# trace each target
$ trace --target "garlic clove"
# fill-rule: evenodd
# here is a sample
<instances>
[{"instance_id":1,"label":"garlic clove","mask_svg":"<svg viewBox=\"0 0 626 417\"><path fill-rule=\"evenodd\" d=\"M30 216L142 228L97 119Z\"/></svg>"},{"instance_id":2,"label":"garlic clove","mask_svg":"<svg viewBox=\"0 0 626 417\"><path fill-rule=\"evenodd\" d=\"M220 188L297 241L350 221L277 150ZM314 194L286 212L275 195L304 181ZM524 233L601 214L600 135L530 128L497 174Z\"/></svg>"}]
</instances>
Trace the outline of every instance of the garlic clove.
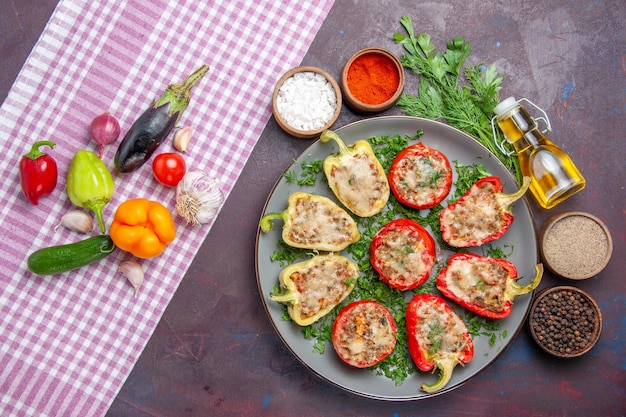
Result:
<instances>
[{"instance_id":1,"label":"garlic clove","mask_svg":"<svg viewBox=\"0 0 626 417\"><path fill-rule=\"evenodd\" d=\"M190 142L193 131L193 126L185 126L177 131L174 135L173 142L174 147L178 150L182 152L186 151Z\"/></svg>"},{"instance_id":2,"label":"garlic clove","mask_svg":"<svg viewBox=\"0 0 626 417\"><path fill-rule=\"evenodd\" d=\"M144 272L141 266L138 262L134 261L125 261L120 264L118 268L118 272L122 273L133 287L135 291L134 294L136 298L138 291L144 280Z\"/></svg>"},{"instance_id":3,"label":"garlic clove","mask_svg":"<svg viewBox=\"0 0 626 417\"><path fill-rule=\"evenodd\" d=\"M72 210L62 216L60 223L55 227L55 231L61 226L73 231L86 234L92 231L94 227L93 219L91 215L85 211L76 209L77 210Z\"/></svg>"}]
</instances>

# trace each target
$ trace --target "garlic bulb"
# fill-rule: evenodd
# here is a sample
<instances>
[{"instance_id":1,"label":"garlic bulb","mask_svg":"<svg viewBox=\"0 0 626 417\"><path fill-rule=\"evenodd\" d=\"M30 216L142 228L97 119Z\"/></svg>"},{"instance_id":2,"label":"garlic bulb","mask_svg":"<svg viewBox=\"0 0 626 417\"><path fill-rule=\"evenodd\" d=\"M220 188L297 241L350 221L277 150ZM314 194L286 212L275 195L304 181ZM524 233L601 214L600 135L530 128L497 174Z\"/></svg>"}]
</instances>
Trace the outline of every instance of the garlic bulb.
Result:
<instances>
[{"instance_id":1,"label":"garlic bulb","mask_svg":"<svg viewBox=\"0 0 626 417\"><path fill-rule=\"evenodd\" d=\"M61 226L62 226L70 230L82 233L88 233L92 231L94 227L94 223L91 215L85 211L76 209L77 210L72 210L62 216L60 223L55 227L55 231Z\"/></svg>"},{"instance_id":2,"label":"garlic bulb","mask_svg":"<svg viewBox=\"0 0 626 417\"><path fill-rule=\"evenodd\" d=\"M177 186L176 195L176 210L179 216L186 220L188 224L198 225L206 223L216 215L224 199L223 194L219 186L219 182L202 172L197 171L194 171L186 173Z\"/></svg>"},{"instance_id":3,"label":"garlic bulb","mask_svg":"<svg viewBox=\"0 0 626 417\"><path fill-rule=\"evenodd\" d=\"M173 140L173 144L176 149L182 152L185 152L190 142L193 129L191 126L185 126L174 134Z\"/></svg>"},{"instance_id":4,"label":"garlic bulb","mask_svg":"<svg viewBox=\"0 0 626 417\"><path fill-rule=\"evenodd\" d=\"M128 280L135 290L135 296L136 298L139 289L143 282L144 278L144 272L140 264L135 261L125 261L120 264L118 268L118 272L122 273Z\"/></svg>"}]
</instances>

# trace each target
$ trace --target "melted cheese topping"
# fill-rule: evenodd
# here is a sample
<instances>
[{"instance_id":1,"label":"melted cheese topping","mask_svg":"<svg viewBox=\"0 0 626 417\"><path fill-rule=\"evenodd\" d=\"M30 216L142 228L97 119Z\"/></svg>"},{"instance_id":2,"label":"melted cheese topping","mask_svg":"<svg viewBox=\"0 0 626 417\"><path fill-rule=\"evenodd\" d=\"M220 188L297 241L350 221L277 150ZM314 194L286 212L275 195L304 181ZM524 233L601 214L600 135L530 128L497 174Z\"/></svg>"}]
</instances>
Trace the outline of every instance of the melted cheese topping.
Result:
<instances>
[{"instance_id":1,"label":"melted cheese topping","mask_svg":"<svg viewBox=\"0 0 626 417\"><path fill-rule=\"evenodd\" d=\"M451 175L450 168L444 159L423 155L411 155L403 159L397 166L394 172L395 191L401 194L400 197L412 204L420 206L430 205L434 202L441 201L450 191L451 182L446 181L447 176Z\"/></svg>"},{"instance_id":2,"label":"melted cheese topping","mask_svg":"<svg viewBox=\"0 0 626 417\"><path fill-rule=\"evenodd\" d=\"M503 310L505 306L505 298L506 282L508 275L508 271L502 266L494 262L490 262L479 259L454 259L448 266L446 273L446 282L449 290L457 297L464 300L469 303L494 312L499 312Z\"/></svg>"},{"instance_id":3,"label":"melted cheese topping","mask_svg":"<svg viewBox=\"0 0 626 417\"><path fill-rule=\"evenodd\" d=\"M457 354L464 351L468 348L468 344L465 339L465 333L467 329L462 319L439 304L433 303L421 303L415 313L419 316L418 327L415 333L420 347L428 353L429 357L437 356L438 357Z\"/></svg>"},{"instance_id":4,"label":"melted cheese topping","mask_svg":"<svg viewBox=\"0 0 626 417\"><path fill-rule=\"evenodd\" d=\"M375 252L375 256L378 260L377 265L388 280L400 286L410 286L412 282L418 281L423 273L431 270L434 263L434 258L425 247L423 241L418 236L407 233L401 229L391 229L385 237L384 242L376 247Z\"/></svg>"},{"instance_id":5,"label":"melted cheese topping","mask_svg":"<svg viewBox=\"0 0 626 417\"><path fill-rule=\"evenodd\" d=\"M340 251L359 238L355 221L342 209L330 201L326 202L318 198L307 197L299 198L290 210L289 215L291 227L285 230L285 240L291 243L295 246L321 250Z\"/></svg>"},{"instance_id":6,"label":"melted cheese topping","mask_svg":"<svg viewBox=\"0 0 626 417\"><path fill-rule=\"evenodd\" d=\"M480 242L495 234L506 226L506 219L503 214L500 206L495 196L496 191L492 183L486 182L478 188L478 192L468 195L456 205L447 207L443 212L442 221L446 229L444 238L450 245L459 247L471 246L473 242Z\"/></svg>"},{"instance_id":7,"label":"melted cheese topping","mask_svg":"<svg viewBox=\"0 0 626 417\"><path fill-rule=\"evenodd\" d=\"M306 269L294 272L289 276L296 286L300 296L298 300L300 308L300 317L307 318L314 316L323 310L329 310L338 304L348 295L353 287L347 282L350 280L356 280L358 276L358 267L340 257L319 257L320 261L312 264Z\"/></svg>"},{"instance_id":8,"label":"melted cheese topping","mask_svg":"<svg viewBox=\"0 0 626 417\"><path fill-rule=\"evenodd\" d=\"M349 363L355 366L364 365L371 366L390 353L394 348L396 343L395 332L392 324L388 319L385 307L377 303L371 302L357 305L346 312L347 316L342 317L342 331L335 333L337 337L333 339L334 346L340 356Z\"/></svg>"},{"instance_id":9,"label":"melted cheese topping","mask_svg":"<svg viewBox=\"0 0 626 417\"><path fill-rule=\"evenodd\" d=\"M352 159L338 166L333 167L331 174L331 181L334 186L333 188L339 200L349 209L354 213L360 216L366 217L378 213L387 202L389 195L389 186L386 177L379 172L376 162L369 154L355 154Z\"/></svg>"}]
</instances>

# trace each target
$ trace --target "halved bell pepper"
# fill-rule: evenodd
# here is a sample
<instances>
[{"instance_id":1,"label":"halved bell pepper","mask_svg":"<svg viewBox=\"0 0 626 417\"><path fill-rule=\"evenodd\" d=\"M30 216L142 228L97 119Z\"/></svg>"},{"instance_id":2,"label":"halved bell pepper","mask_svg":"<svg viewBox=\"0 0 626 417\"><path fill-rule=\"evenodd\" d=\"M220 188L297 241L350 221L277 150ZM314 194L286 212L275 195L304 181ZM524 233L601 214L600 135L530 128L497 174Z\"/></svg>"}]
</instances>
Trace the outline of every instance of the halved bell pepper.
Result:
<instances>
[{"instance_id":1,"label":"halved bell pepper","mask_svg":"<svg viewBox=\"0 0 626 417\"><path fill-rule=\"evenodd\" d=\"M346 257L334 254L314 256L308 260L293 264L282 270L279 276L280 285L283 292L279 294L270 293L270 299L287 305L287 311L293 321L302 326L310 325L327 314L347 297L355 287L359 273L358 266Z\"/></svg>"},{"instance_id":2,"label":"halved bell pepper","mask_svg":"<svg viewBox=\"0 0 626 417\"><path fill-rule=\"evenodd\" d=\"M261 230L266 233L272 229L272 220L281 219L284 223L282 231L282 238L284 242L293 247L326 251L339 251L360 239L360 234L356 223L352 217L344 210L327 197L300 192L296 192L289 196L287 209L282 212L265 214L260 221Z\"/></svg>"},{"instance_id":3,"label":"halved bell pepper","mask_svg":"<svg viewBox=\"0 0 626 417\"><path fill-rule=\"evenodd\" d=\"M489 176L480 179L460 198L454 203L446 207L440 214L440 223L443 240L453 247L468 247L479 246L485 243L498 239L505 234L514 220L512 209L512 204L523 196L529 187L530 183L530 177L524 177L522 186L513 194L502 194L503 186L499 178L495 176Z\"/></svg>"},{"instance_id":4,"label":"halved bell pepper","mask_svg":"<svg viewBox=\"0 0 626 417\"><path fill-rule=\"evenodd\" d=\"M428 231L414 220L403 218L392 221L383 226L376 234L372 240L370 247L370 261L373 267L378 273L381 280L393 288L403 291L415 288L428 280L435 262L436 249L434 240Z\"/></svg>"},{"instance_id":5,"label":"halved bell pepper","mask_svg":"<svg viewBox=\"0 0 626 417\"><path fill-rule=\"evenodd\" d=\"M342 308L334 322L331 337L334 349L340 358L349 365L359 368L365 368L373 366L385 359L394 350L396 343L397 326L389 309L375 300L361 300L353 302Z\"/></svg>"},{"instance_id":6,"label":"halved bell pepper","mask_svg":"<svg viewBox=\"0 0 626 417\"><path fill-rule=\"evenodd\" d=\"M176 228L171 214L167 208L160 203L142 198L134 198L126 201L119 206L115 212L114 219L110 227L110 235L115 245L139 258L151 258L159 255L165 250L166 246L176 238Z\"/></svg>"},{"instance_id":7,"label":"halved bell pepper","mask_svg":"<svg viewBox=\"0 0 626 417\"><path fill-rule=\"evenodd\" d=\"M449 194L453 181L452 169L449 161L445 154L435 148L429 147L420 142L402 149L397 155L389 168L388 179L393 194L401 204L418 209L424 209L431 208L439 204Z\"/></svg>"},{"instance_id":8,"label":"halved bell pepper","mask_svg":"<svg viewBox=\"0 0 626 417\"><path fill-rule=\"evenodd\" d=\"M333 139L339 146L339 152L326 157L323 165L325 174L331 189L339 201L350 211L360 217L369 217L378 213L384 208L388 201L390 193L390 189L386 174L369 143L365 140L358 140L348 147L334 131L326 130L320 135L320 140L323 144Z\"/></svg>"},{"instance_id":9,"label":"halved bell pepper","mask_svg":"<svg viewBox=\"0 0 626 417\"><path fill-rule=\"evenodd\" d=\"M476 254L466 253L458 253L451 256L448 261L447 267L441 270L436 280L437 287L444 296L454 302L481 316L493 319L502 319L511 314L514 297L526 294L534 290L540 283L543 273L543 265L538 263L535 267L535 276L529 284L523 286L517 283L518 275L517 267L508 260L481 256Z\"/></svg>"},{"instance_id":10,"label":"halved bell pepper","mask_svg":"<svg viewBox=\"0 0 626 417\"><path fill-rule=\"evenodd\" d=\"M432 371L439 369L441 373L438 381L430 385L425 383L420 386L422 390L429 393L435 392L445 387L452 375L454 369L457 364L463 365L473 359L474 349L472 338L464 322L446 302L443 298L430 294L416 294L407 307L406 315L407 339L409 354L418 368L423 371Z\"/></svg>"}]
</instances>

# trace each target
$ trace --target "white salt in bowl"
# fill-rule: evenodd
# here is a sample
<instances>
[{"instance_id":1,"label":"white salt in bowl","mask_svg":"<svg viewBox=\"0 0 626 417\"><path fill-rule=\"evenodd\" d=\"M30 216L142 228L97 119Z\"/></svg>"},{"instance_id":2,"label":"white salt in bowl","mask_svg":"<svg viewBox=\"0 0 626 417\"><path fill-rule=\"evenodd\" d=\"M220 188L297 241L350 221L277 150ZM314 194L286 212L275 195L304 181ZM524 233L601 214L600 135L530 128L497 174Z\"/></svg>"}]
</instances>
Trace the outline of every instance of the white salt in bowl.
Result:
<instances>
[{"instance_id":1,"label":"white salt in bowl","mask_svg":"<svg viewBox=\"0 0 626 417\"><path fill-rule=\"evenodd\" d=\"M542 226L540 251L545 265L554 273L564 278L579 280L590 278L601 272L609 262L613 247L611 235L604 223L599 219L591 214L579 211L569 211L554 215Z\"/></svg>"},{"instance_id":2,"label":"white salt in bowl","mask_svg":"<svg viewBox=\"0 0 626 417\"><path fill-rule=\"evenodd\" d=\"M329 129L337 120L340 114L342 106L342 95L338 84L330 74L320 68L312 66L300 66L287 71L278 81L273 92L272 103L274 117L281 128L290 135L300 138L309 139L318 136L325 130Z\"/></svg>"}]
</instances>

